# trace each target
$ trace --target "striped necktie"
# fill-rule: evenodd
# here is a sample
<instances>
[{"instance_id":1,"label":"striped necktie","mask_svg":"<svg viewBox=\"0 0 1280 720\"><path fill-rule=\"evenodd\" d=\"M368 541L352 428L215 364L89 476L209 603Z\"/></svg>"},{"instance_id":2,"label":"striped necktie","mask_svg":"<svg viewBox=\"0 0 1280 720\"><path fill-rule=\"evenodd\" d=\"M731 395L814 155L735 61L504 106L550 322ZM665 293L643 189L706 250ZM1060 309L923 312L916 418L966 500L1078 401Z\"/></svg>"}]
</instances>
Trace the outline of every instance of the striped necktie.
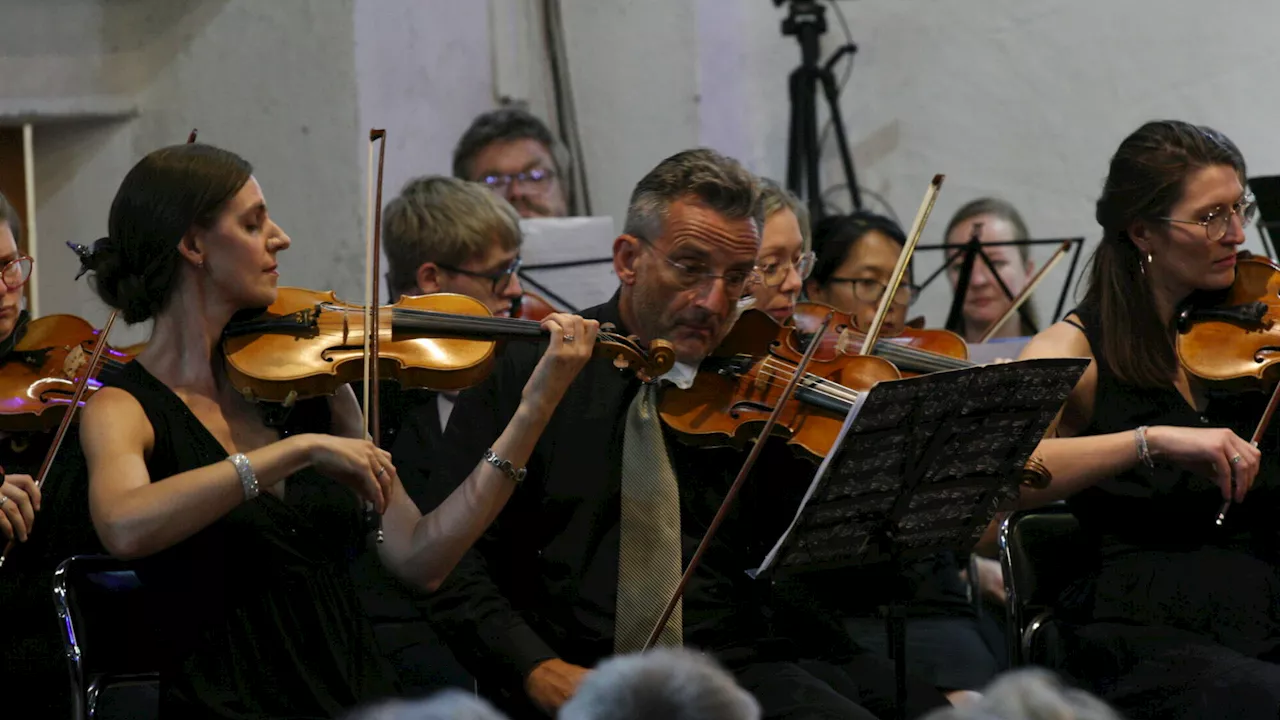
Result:
<instances>
[{"instance_id":1,"label":"striped necktie","mask_svg":"<svg viewBox=\"0 0 1280 720\"><path fill-rule=\"evenodd\" d=\"M621 520L614 648L616 654L640 651L682 577L682 554L679 485L668 454L657 404L657 382L642 386L629 407L625 428L621 482ZM682 646L682 606L680 602L659 637L658 646Z\"/></svg>"}]
</instances>

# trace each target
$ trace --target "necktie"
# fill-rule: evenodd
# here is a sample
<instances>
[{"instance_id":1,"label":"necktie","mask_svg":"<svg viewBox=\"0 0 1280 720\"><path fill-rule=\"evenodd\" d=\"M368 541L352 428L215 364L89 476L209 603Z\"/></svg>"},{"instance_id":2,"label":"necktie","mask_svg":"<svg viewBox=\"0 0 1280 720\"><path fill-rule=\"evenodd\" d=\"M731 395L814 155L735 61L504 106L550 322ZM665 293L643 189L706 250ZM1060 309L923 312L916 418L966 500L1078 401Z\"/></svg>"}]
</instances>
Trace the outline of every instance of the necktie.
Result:
<instances>
[{"instance_id":1,"label":"necktie","mask_svg":"<svg viewBox=\"0 0 1280 720\"><path fill-rule=\"evenodd\" d=\"M631 404L626 417L621 480L621 523L614 648L616 654L640 651L682 577L681 519L678 483L668 455L657 406L657 386L655 382L642 387ZM658 640L658 645L677 647L682 645L682 606L678 604Z\"/></svg>"}]
</instances>

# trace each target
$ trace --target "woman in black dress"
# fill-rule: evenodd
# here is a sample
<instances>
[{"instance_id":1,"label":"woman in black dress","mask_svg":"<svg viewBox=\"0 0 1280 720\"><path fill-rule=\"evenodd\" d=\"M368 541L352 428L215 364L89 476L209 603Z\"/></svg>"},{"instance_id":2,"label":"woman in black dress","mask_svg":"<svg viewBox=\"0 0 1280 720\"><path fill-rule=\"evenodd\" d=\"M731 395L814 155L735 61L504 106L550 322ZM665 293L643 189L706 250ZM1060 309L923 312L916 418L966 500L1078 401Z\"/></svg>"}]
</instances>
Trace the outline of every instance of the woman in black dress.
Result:
<instances>
[{"instance_id":1,"label":"woman in black dress","mask_svg":"<svg viewBox=\"0 0 1280 720\"><path fill-rule=\"evenodd\" d=\"M109 232L87 260L98 294L130 323L155 320L146 350L86 404L81 421L81 440L89 470L92 521L105 547L116 557L136 559L137 572L155 599L157 628L163 644L161 715L188 718L330 717L355 704L392 692L345 568L368 530L361 508L366 500L380 513L386 541L377 550L396 575L429 591L437 586L510 498L522 467L564 391L590 356L598 325L574 316L555 314L544 321L552 340L510 423L462 486L433 512L423 516L402 489L389 455L367 440L353 393L347 388L330 398L297 405L283 430L267 425L257 407L237 394L226 379L220 347L221 331L237 312L268 306L277 296L276 256L291 240L271 218L249 164L229 151L193 143L161 149L145 157L127 174L110 209Z\"/></svg>"},{"instance_id":2,"label":"woman in black dress","mask_svg":"<svg viewBox=\"0 0 1280 720\"><path fill-rule=\"evenodd\" d=\"M1053 477L1046 490L1023 490L1027 507L1064 499L1096 544L1096 562L1063 599L1062 611L1073 623L1067 671L1131 717L1190 718L1275 718L1280 716L1280 576L1278 569L1276 432L1269 432L1258 451L1247 441L1266 401L1261 395L1219 395L1181 368L1174 349L1176 307L1194 295L1210 295L1233 284L1238 248L1254 212L1241 153L1229 139L1214 130L1174 121L1148 122L1124 140L1114 156L1095 214L1104 234L1095 253L1084 300L1068 317L1033 338L1022 357L1089 357L1093 360L1063 409L1055 428L1036 450ZM1225 499L1233 501L1222 527L1214 522Z\"/></svg>"}]
</instances>

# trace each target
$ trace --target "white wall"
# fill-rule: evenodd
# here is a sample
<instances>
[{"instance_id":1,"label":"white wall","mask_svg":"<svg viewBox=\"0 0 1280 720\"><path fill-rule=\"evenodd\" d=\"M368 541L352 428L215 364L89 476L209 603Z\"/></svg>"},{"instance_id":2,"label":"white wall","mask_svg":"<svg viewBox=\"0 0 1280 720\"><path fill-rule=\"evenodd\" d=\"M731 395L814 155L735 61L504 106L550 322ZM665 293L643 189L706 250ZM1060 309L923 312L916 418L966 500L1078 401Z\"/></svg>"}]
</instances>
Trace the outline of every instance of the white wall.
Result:
<instances>
[{"instance_id":1,"label":"white wall","mask_svg":"<svg viewBox=\"0 0 1280 720\"><path fill-rule=\"evenodd\" d=\"M1170 117L1214 125L1241 145L1254 175L1280 172L1280 145L1270 141L1280 104L1274 28L1280 27L1280 3L1264 0L1226 0L1211 7L1198 0L996 0L839 0L859 49L841 105L862 186L884 195L904 224L910 223L933 173L948 176L921 243L938 243L950 214L963 203L985 193L1003 196L1022 210L1035 236L1086 236L1086 258L1097 238L1092 210L1111 154L1122 138L1148 118ZM593 184L608 199L603 209L616 214L626 201L623 189L678 143L702 143L733 154L755 171L784 179L788 114L786 76L799 62L799 43L778 30L786 11L767 0L653 0L641 16L627 0L566 0L579 44L595 28L590 62L571 57L575 83L601 86L625 78L637 84L614 91L608 109L598 110L584 130L609 151L588 156ZM942 323L952 294L940 279L919 305L934 325ZM1063 263L1038 291L1043 322L1048 320L1067 268ZM824 175L827 187L844 182L831 139L826 146ZM827 52L845 40L835 12L828 11ZM693 11L693 58L684 27L667 27L653 15L686 23ZM937 266L939 254L918 258L917 278ZM696 137L688 136L689 113L695 113ZM691 93L686 80L696 70L698 87ZM664 128L662 139L652 138L655 126ZM1052 247L1035 252L1046 259ZM1253 235L1248 247L1261 250Z\"/></svg>"},{"instance_id":2,"label":"white wall","mask_svg":"<svg viewBox=\"0 0 1280 720\"><path fill-rule=\"evenodd\" d=\"M535 110L549 115L544 51L530 0L0 0L0 25L10 29L0 50L0 119L51 103L138 116L37 124L36 137L43 312L78 312L98 322L106 316L81 283L71 284L75 264L62 242L93 240L104 232L107 208L122 175L135 160L154 147L183 141L191 127L200 127L201 139L235 149L255 163L272 208L296 241L283 266L285 283L332 288L351 298L361 291L366 136L369 127L386 127L389 136L384 198L415 174L448 171L453 143L475 114L493 106L495 93L527 95ZM1197 0L838 0L860 49L842 103L862 185L885 196L903 222L909 222L932 173L948 176L923 242L937 242L951 211L980 193L1004 196L1023 210L1035 235L1097 235L1091 211L1110 155L1122 137L1148 117L1175 117L1216 125L1243 147L1254 174L1280 173L1280 147L1268 141L1280 105L1273 48L1280 4L1267 0L1224 0L1211 9ZM786 11L765 0L562 0L569 61L595 211L620 221L631 187L658 159L701 143L737 156L755 172L783 177L788 111L786 76L800 61L797 41L778 32ZM940 282L921 304L932 322L941 323L950 295ZM1042 289L1041 309L1050 310L1063 276L1060 270ZM828 186L843 182L829 142L824 173ZM844 40L836 14L828 10L827 49ZM919 277L937 261L921 255Z\"/></svg>"}]
</instances>

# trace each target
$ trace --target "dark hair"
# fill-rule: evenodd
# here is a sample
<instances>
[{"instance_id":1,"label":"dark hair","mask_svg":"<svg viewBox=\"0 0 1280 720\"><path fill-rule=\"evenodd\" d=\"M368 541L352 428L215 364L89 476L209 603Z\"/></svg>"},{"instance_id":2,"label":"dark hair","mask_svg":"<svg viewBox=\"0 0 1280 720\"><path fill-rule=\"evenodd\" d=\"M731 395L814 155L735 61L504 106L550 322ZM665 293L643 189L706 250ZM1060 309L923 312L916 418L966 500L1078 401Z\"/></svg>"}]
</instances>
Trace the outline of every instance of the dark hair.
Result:
<instances>
[{"instance_id":1,"label":"dark hair","mask_svg":"<svg viewBox=\"0 0 1280 720\"><path fill-rule=\"evenodd\" d=\"M815 260L809 279L819 286L825 286L854 249L869 232L877 231L887 236L900 246L905 246L906 235L896 222L887 217L867 211L859 211L848 215L833 215L822 218L813 228L813 248Z\"/></svg>"},{"instance_id":2,"label":"dark hair","mask_svg":"<svg viewBox=\"0 0 1280 720\"><path fill-rule=\"evenodd\" d=\"M691 197L729 220L750 219L755 221L758 233L762 232L764 220L764 205L761 186L757 178L736 160L706 148L681 151L663 160L636 185L631 196L622 233L653 242L662 233L667 211L671 203Z\"/></svg>"},{"instance_id":3,"label":"dark hair","mask_svg":"<svg viewBox=\"0 0 1280 720\"><path fill-rule=\"evenodd\" d=\"M180 266L179 242L192 227L211 228L228 201L245 185L252 173L252 166L234 153L207 145L193 143L162 148L147 155L132 168L121 183L110 210L107 236L97 241L92 250L81 256L84 267L94 273L93 287L106 304L121 311L124 320L131 324L152 318L166 305L173 293Z\"/></svg>"},{"instance_id":4,"label":"dark hair","mask_svg":"<svg viewBox=\"0 0 1280 720\"><path fill-rule=\"evenodd\" d=\"M546 124L528 111L517 105L508 105L477 116L458 141L453 153L452 170L454 176L461 179L474 180L472 162L483 149L492 143L526 139L531 139L545 146L551 155L567 201L571 201L572 177L572 164L567 150L559 143Z\"/></svg>"},{"instance_id":5,"label":"dark hair","mask_svg":"<svg viewBox=\"0 0 1280 720\"><path fill-rule=\"evenodd\" d=\"M1218 165L1234 167L1243 185L1246 177L1245 161L1238 148L1223 134L1210 128L1176 120L1146 122L1121 143L1111 160L1103 191L1096 204L1096 218L1104 233L1092 257L1087 289L1082 303L1101 319L1102 348L1094 348L1095 354L1101 352L1116 375L1127 382L1146 387L1167 386L1178 366L1170 327L1160 319L1141 262L1140 252L1127 232L1132 223L1166 216L1182 197L1186 179L1200 169Z\"/></svg>"},{"instance_id":6,"label":"dark hair","mask_svg":"<svg viewBox=\"0 0 1280 720\"><path fill-rule=\"evenodd\" d=\"M20 218L15 208L1 192L0 195L0 222L7 222L16 243L21 248L22 238L22 227Z\"/></svg>"},{"instance_id":7,"label":"dark hair","mask_svg":"<svg viewBox=\"0 0 1280 720\"><path fill-rule=\"evenodd\" d=\"M944 232L944 241L950 237L952 230L966 221L982 215L992 215L1010 223L1014 230L1014 240L1030 239L1030 232L1026 223L1015 207L1007 201L992 197L983 197L971 201L963 206L953 215ZM1033 297L1028 297L1023 303L1023 307L1030 316L1037 318L1038 314ZM1019 256L1024 264L1030 260L1030 249L1028 245L1015 246ZM1020 312L1017 319L1023 336L1031 334L1032 328L1028 327ZM963 332L963 328L947 328Z\"/></svg>"}]
</instances>

